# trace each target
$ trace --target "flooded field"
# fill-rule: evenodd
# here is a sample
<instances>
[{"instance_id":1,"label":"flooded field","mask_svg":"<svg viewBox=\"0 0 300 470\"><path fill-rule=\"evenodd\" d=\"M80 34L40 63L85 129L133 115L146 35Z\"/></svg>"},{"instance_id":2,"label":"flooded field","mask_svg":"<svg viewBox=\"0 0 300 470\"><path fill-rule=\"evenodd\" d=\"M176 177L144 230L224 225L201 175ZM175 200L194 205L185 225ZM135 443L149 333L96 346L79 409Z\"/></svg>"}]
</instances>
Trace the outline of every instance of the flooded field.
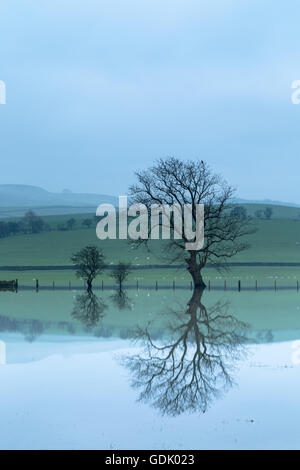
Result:
<instances>
[{"instance_id":1,"label":"flooded field","mask_svg":"<svg viewBox=\"0 0 300 470\"><path fill-rule=\"evenodd\" d=\"M7 449L133 449L182 449L299 448L300 436L299 426L300 320L300 298L298 292L212 292L189 289L181 291L98 291L88 294L82 291L1 293L0 332L0 413L1 419L0 448Z\"/></svg>"}]
</instances>

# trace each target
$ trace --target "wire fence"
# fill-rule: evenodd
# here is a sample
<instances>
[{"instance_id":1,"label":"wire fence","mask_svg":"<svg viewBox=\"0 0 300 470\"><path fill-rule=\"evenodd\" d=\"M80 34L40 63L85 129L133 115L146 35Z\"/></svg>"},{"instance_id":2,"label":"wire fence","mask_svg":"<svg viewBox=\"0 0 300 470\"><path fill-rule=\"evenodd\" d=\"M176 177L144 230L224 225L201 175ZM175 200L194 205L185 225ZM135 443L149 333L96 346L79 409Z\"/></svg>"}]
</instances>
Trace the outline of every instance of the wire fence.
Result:
<instances>
[{"instance_id":1,"label":"wire fence","mask_svg":"<svg viewBox=\"0 0 300 470\"><path fill-rule=\"evenodd\" d=\"M205 291L234 291L238 292L245 291L275 291L299 291L299 283L298 279L293 285L281 285L276 279L272 285L265 285L256 281L251 285L244 285L241 280L238 280L233 284L231 280L229 284L225 279L223 285L215 284L210 280L206 280ZM27 284L20 284L17 278L16 280L10 281L0 282L0 291L12 291L17 292L20 290L33 290L37 291L44 290L63 291L70 290L86 290L87 286L84 282L80 285L71 283L73 282L69 281L64 285L57 283L53 280L51 284L45 284L36 279L34 281L31 285ZM152 283L141 284L138 280L133 284L124 284L120 287L125 290L153 290L157 291L162 290L189 290L191 291L195 288L193 282L188 282L184 284L179 284L174 280L168 284L164 284L156 280ZM113 284L109 284L103 280L100 282L93 282L93 290L97 291L112 290L119 290L120 286Z\"/></svg>"}]
</instances>

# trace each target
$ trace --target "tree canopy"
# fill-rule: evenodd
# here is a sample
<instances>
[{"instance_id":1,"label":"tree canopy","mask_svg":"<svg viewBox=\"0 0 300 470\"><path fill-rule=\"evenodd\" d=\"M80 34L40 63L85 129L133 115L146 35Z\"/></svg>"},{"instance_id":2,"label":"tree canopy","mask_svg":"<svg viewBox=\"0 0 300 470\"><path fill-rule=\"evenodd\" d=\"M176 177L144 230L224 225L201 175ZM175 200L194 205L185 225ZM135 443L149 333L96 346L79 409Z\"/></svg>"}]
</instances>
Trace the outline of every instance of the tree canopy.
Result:
<instances>
[{"instance_id":1,"label":"tree canopy","mask_svg":"<svg viewBox=\"0 0 300 470\"><path fill-rule=\"evenodd\" d=\"M219 268L227 265L230 258L250 246L243 238L254 231L249 218L237 217L231 212L233 207L231 203L235 190L219 175L213 172L207 163L202 160L188 160L184 161L173 157L164 159L160 159L149 169L136 172L137 183L128 188L133 202L143 204L150 210L152 204L178 206L183 213L185 204L190 204L194 226L197 220L197 204L204 204L204 244L202 248L196 251L185 250L185 245L188 240L184 225L182 229L182 239L171 239L167 250L171 261L183 257L193 278L195 286L204 286L200 270L209 262ZM174 216L169 221L174 232ZM146 241L139 240L139 244Z\"/></svg>"}]
</instances>

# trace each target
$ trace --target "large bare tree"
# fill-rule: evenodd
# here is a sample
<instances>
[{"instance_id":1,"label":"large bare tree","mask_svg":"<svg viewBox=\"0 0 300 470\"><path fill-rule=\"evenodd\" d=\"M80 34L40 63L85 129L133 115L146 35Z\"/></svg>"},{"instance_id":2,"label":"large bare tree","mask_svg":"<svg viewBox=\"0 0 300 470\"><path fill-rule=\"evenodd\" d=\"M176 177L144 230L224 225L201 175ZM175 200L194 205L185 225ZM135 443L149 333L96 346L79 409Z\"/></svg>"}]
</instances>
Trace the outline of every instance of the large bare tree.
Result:
<instances>
[{"instance_id":1,"label":"large bare tree","mask_svg":"<svg viewBox=\"0 0 300 470\"><path fill-rule=\"evenodd\" d=\"M160 159L149 169L136 172L137 182L128 189L132 202L145 205L149 211L152 204L164 205L179 205L183 214L185 204L191 204L192 219L195 226L197 211L197 204L204 204L204 246L198 250L186 250L186 244L189 240L183 224L182 231L182 239L171 239L168 248L168 253L173 261L180 259L184 260L193 279L195 287L205 287L202 275L202 269L208 262L213 264L218 268L227 268L229 259L250 246L243 238L254 231L249 220L233 214L231 202L235 192L234 188L227 183L221 176L213 172L206 162L190 160L185 161L172 157ZM174 229L174 215L170 220L171 230ZM140 244L149 240L139 240Z\"/></svg>"}]
</instances>

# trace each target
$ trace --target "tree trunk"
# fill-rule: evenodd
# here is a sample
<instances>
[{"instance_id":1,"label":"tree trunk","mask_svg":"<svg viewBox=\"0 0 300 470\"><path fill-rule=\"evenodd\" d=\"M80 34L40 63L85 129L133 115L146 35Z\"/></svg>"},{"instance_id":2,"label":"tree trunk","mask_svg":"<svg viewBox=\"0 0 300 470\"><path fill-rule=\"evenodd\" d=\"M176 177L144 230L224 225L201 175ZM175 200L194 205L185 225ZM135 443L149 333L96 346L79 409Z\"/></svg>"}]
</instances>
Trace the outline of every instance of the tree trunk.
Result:
<instances>
[{"instance_id":1,"label":"tree trunk","mask_svg":"<svg viewBox=\"0 0 300 470\"><path fill-rule=\"evenodd\" d=\"M200 309L201 307L201 300L203 293L205 289L203 288L194 288L192 296L189 301L187 305L187 307L186 314L190 314L192 317L197 318L197 311L200 305Z\"/></svg>"},{"instance_id":2,"label":"tree trunk","mask_svg":"<svg viewBox=\"0 0 300 470\"><path fill-rule=\"evenodd\" d=\"M197 263L196 254L195 252L192 252L189 259L187 259L188 268L187 268L192 277L194 283L194 287L196 288L200 288L202 289L206 287L206 285L203 280L201 272L202 266Z\"/></svg>"},{"instance_id":3,"label":"tree trunk","mask_svg":"<svg viewBox=\"0 0 300 470\"><path fill-rule=\"evenodd\" d=\"M87 282L87 290L88 292L92 292L92 280L88 279Z\"/></svg>"}]
</instances>

